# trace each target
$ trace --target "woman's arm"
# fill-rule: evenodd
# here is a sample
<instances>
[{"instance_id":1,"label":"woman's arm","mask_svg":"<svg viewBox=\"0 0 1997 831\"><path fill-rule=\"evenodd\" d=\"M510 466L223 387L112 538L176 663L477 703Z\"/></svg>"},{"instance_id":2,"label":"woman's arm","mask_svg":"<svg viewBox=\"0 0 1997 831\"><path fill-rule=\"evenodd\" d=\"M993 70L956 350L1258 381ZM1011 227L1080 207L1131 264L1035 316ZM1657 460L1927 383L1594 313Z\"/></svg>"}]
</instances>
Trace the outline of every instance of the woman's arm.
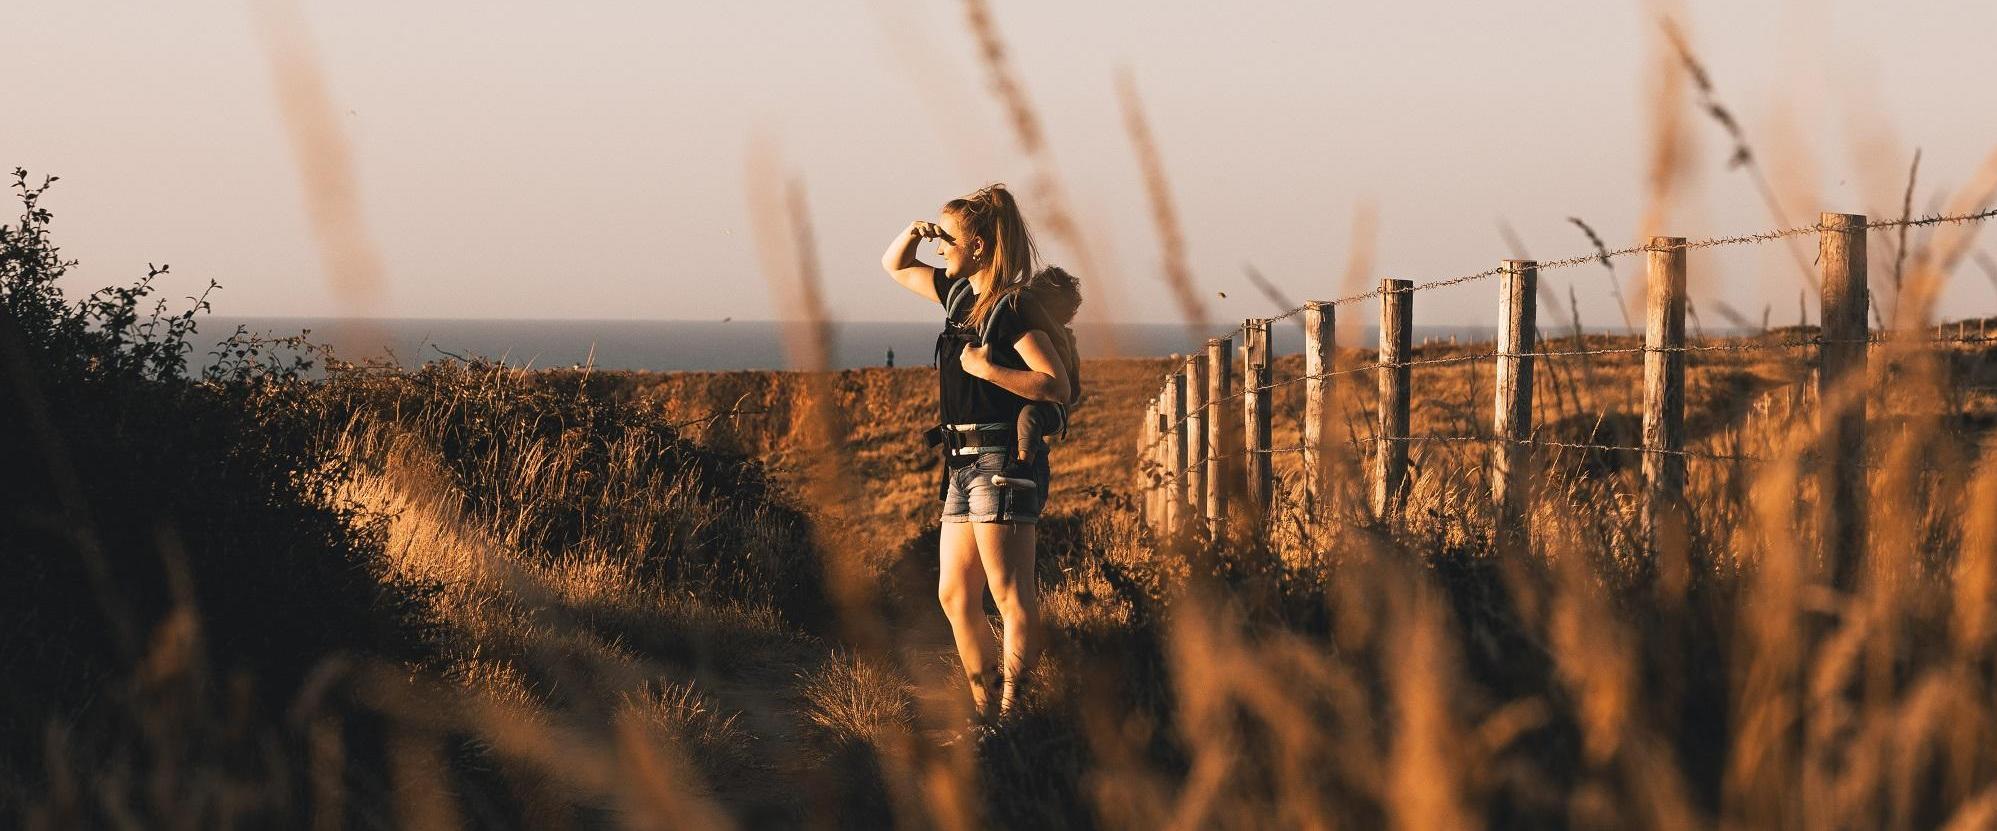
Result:
<instances>
[{"instance_id":1,"label":"woman's arm","mask_svg":"<svg viewBox=\"0 0 1997 831\"><path fill-rule=\"evenodd\" d=\"M1027 365L1028 370L1015 370L989 362L989 346L965 346L961 361L966 372L1027 399L1055 403L1067 403L1073 395L1065 366L1059 358L1048 336L1039 330L1028 330L1015 341L1014 348Z\"/></svg>"},{"instance_id":2,"label":"woman's arm","mask_svg":"<svg viewBox=\"0 0 1997 831\"><path fill-rule=\"evenodd\" d=\"M927 238L948 238L941 227L929 222L916 219L890 243L882 259L882 267L902 286L934 302L940 302L941 298L937 297L933 280L934 269L918 260L915 253L920 241Z\"/></svg>"}]
</instances>

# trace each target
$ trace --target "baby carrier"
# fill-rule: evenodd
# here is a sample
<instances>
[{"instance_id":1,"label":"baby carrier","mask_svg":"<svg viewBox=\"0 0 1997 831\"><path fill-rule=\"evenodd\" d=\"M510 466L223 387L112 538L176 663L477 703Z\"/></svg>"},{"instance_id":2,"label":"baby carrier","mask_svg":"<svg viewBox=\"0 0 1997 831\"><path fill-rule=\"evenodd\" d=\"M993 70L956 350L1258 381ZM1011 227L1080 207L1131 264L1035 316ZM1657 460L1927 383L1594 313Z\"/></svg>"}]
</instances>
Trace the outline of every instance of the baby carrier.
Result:
<instances>
[{"instance_id":1,"label":"baby carrier","mask_svg":"<svg viewBox=\"0 0 1997 831\"><path fill-rule=\"evenodd\" d=\"M1081 301L1077 280L1059 267L1049 267L1036 274L1021 291L1008 294L1001 303L976 329L956 321L976 300L969 279L952 283L944 300L945 330L937 338L936 360L940 364L948 350L959 350L966 344L987 344L991 328L1001 309L1018 314L1026 320L1028 327L1047 332L1071 382L1071 395L1065 403L1036 402L1056 414L1045 435L1066 435L1068 409L1081 399L1080 360L1071 324ZM972 456L986 452L1010 451L1018 437L1013 423L981 423L977 424L942 424L928 431L931 446L942 445L944 456Z\"/></svg>"}]
</instances>

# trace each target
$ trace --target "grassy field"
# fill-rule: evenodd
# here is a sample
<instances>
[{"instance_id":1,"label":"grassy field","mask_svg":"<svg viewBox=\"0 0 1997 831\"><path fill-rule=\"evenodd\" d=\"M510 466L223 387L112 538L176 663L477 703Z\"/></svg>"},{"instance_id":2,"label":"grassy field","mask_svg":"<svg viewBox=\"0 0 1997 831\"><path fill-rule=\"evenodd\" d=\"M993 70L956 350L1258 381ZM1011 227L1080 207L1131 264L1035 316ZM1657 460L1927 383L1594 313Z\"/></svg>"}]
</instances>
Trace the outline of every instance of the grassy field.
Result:
<instances>
[{"instance_id":1,"label":"grassy field","mask_svg":"<svg viewBox=\"0 0 1997 831\"><path fill-rule=\"evenodd\" d=\"M1807 548L1762 536L1811 495L1806 484L1720 461L1694 464L1692 534L1673 569L1635 555L1632 460L1608 454L1545 457L1534 551L1499 557L1490 547L1481 455L1474 447L1419 454L1408 520L1397 527L1369 522L1350 506L1313 519L1289 506L1272 538L1164 545L1136 517L1132 427L1168 361L1093 361L1092 396L1056 453L1057 480L1039 575L1055 639L1029 719L979 751L946 744L965 719L963 687L934 601L934 463L918 439L933 407L933 375L922 369L864 370L817 378L784 373L585 374L436 369L432 389L404 403L469 399L466 389L557 391L660 419L698 451L761 462L777 506L685 496L701 486L665 475L660 446L611 440L594 462L571 428L468 457L426 448L456 417L429 409L392 427L357 416L339 445L372 469L349 493L392 521L387 542L398 579L442 584L430 612L443 631L435 673L487 709L458 724L501 766L552 775L593 754L603 781L557 782L555 803L608 801L612 811L789 824L836 816L843 823L1160 826L1350 823L1660 825L1838 816L1927 824L1964 806L1989 770L1982 745L1934 727L1977 724L1988 679L1960 642L1973 597L1952 554L1988 544L1968 467L1918 474L1920 515L1881 514L1876 533L1928 553L1896 562L1866 594L1845 600L1816 587ZM1688 412L1694 447L1778 456L1801 420L1766 419L1744 436L1741 422L1761 395L1787 402L1799 367L1751 352L1693 362ZM1554 439L1629 445L1635 362L1598 359L1541 373L1541 416ZM1873 422L1893 453L1973 460L1992 420L1987 393L1948 399L1882 396ZM1488 367L1446 364L1418 373L1417 433L1480 435L1489 392ZM798 495L822 493L828 452L805 400L828 395L850 433L845 509L802 504ZM808 592L814 544L828 563L851 557L866 585L857 605ZM581 503L601 505L557 545L520 513ZM657 571L687 559L759 575L732 590ZM1989 381L1989 356L1959 351L1946 375L1963 387ZM1847 768L1845 760L1909 754L1916 773ZM658 781L625 782L634 755L657 754ZM1362 436L1367 384L1342 400ZM692 526L735 534L725 546L698 547ZM1802 798L1831 785L1843 801L1818 808ZM507 803L507 786L459 801ZM1794 571L1773 586L1771 550ZM482 487L508 495L472 511ZM1932 731L1908 747L1907 722Z\"/></svg>"},{"instance_id":2,"label":"grassy field","mask_svg":"<svg viewBox=\"0 0 1997 831\"><path fill-rule=\"evenodd\" d=\"M1089 399L1055 452L1056 481L1039 571L1054 640L1026 720L981 748L948 742L967 718L967 697L934 596L935 463L919 439L934 407L934 374L921 368L834 374L537 372L447 363L413 373L353 368L299 391L309 444L341 471L322 498L381 553L367 568L378 585L413 604L408 654L335 648L294 692L271 690L295 727L274 729L273 770L296 769L297 790L283 799L230 801L235 789L264 792L290 776L214 777L227 760L139 742L156 756L129 769L75 760L128 747L116 734L41 760L72 787L17 795L27 816L48 822L122 809L158 819L291 816L368 825L650 825L1239 826L1397 823L1418 826L1769 824L1799 818L1922 825L1990 807L1989 678L1991 521L1990 395L1880 396L1873 419L1888 462L1924 459L1933 471L1879 471L1875 551L1906 546L1858 596L1841 597L1818 585L1806 545L1766 534L1810 498L1806 481L1723 463L1694 464L1694 534L1664 578L1632 550L1631 459L1609 455L1545 457L1534 550L1500 557L1489 545L1480 453L1464 446L1419 453L1407 521L1381 526L1350 504L1305 517L1286 504L1270 537L1164 543L1138 517L1134 427L1168 360L1091 361ZM1796 364L1729 352L1690 367L1692 446L1779 454L1794 423L1767 418L1742 433L1757 398L1788 401ZM1541 372L1539 417L1557 439L1629 445L1634 363L1601 360ZM1466 362L1418 370L1417 434L1479 435L1489 403L1489 368ZM1990 384L1991 355L1960 350L1930 374L1966 390ZM164 767L196 795L166 800L128 778ZM850 455L828 452L812 396L830 398ZM1339 397L1353 436L1367 435L1369 382ZM854 499L835 509L817 503L828 457ZM1278 398L1278 446L1295 442L1295 386ZM149 689L124 701L139 724L165 704ZM142 667L156 667L173 641L158 634ZM223 574L212 607L238 606ZM212 714L195 723L225 733L228 720ZM104 715L82 708L74 732ZM862 592L833 588L857 573Z\"/></svg>"},{"instance_id":3,"label":"grassy field","mask_svg":"<svg viewBox=\"0 0 1997 831\"><path fill-rule=\"evenodd\" d=\"M1086 363L1086 398L1055 453L1036 576L1049 642L1018 719L969 739L970 700L936 596L939 461L921 442L938 406L930 369L650 374L447 361L414 370L344 362L307 342L243 333L190 358L209 294L179 287L165 269L80 297L41 200L52 181L14 172L20 219L0 227L0 774L0 825L30 828L1406 828L1997 828L1997 349L1988 343L1923 346L1900 337L1948 316L1941 289L1971 260L1997 280L1975 237L1997 194L1997 154L1916 214L1920 150L1905 168L1886 117L1858 109L1868 132L1846 174L1863 185L1872 280L1859 291L1872 309L1862 501L1867 536L1845 581L1820 552L1820 418L1833 408L1812 393L1808 327L1778 329L1687 356L1688 483L1682 519L1651 540L1640 517L1641 431L1638 341L1597 335L1543 340L1547 351L1623 351L1543 360L1534 378L1535 452L1522 540L1499 535L1489 493L1493 390L1490 344L1429 344L1414 353L1412 434L1410 493L1398 517L1378 518L1366 506L1377 387L1361 372L1335 385L1329 493L1306 507L1298 455L1278 455L1271 515L1232 517L1224 534L1164 533L1143 511L1157 480L1137 455L1141 420L1171 361L1104 358ZM1810 262L1803 209L1835 193L1806 185L1807 147L1751 147L1756 114L1729 110L1685 34L1660 5L1651 44L1640 220L1604 235L1573 215L1625 197L1569 193L1565 213L1593 245L1626 324L1648 291L1616 268L1694 205L1739 197L1706 184L1692 121L1723 130L1725 169L1753 177L1771 228L1681 246L1784 245L1782 273L1715 272L1772 286L1862 270L1833 256ZM1165 162L1131 72L1118 93L1161 250L1157 272L1117 284L1100 218L1064 177L1014 56L987 2L963 4L979 67L1011 137L1040 240L1090 282L1089 317L1138 292L1167 291L1188 330L1213 329L1208 293L1240 287L1196 276ZM369 309L387 287L334 105L304 49L271 49L309 216L338 300ZM831 352L825 276L849 270L821 262L803 177L756 138L747 152L745 236L786 317L795 366L821 366ZM1377 210L1359 201L1349 236L1325 233L1314 201L1305 236L1335 240L1344 294L1376 280ZM1301 385L1274 394L1274 447L1300 444ZM1700 307L1748 330L1731 288L1693 282ZM1371 350L1341 349L1341 368L1371 363ZM1302 374L1293 354L1276 360L1277 380ZM1273 309L1291 305L1248 267ZM1542 263L1594 271L1588 255ZM684 232L639 216L647 234Z\"/></svg>"},{"instance_id":4,"label":"grassy field","mask_svg":"<svg viewBox=\"0 0 1997 831\"><path fill-rule=\"evenodd\" d=\"M1629 452L1551 448L1537 458L1528 545L1495 544L1485 468L1491 368L1471 360L1416 368L1414 433L1470 439L1418 447L1407 511L1390 523L1367 515L1359 455L1335 458L1331 499L1302 511L1293 456L1277 459L1286 483L1267 525L1237 520L1225 538L1159 537L1138 510L1149 481L1136 463L1137 424L1169 361L1091 360L1087 399L1054 452L1055 482L1037 572L1051 643L1020 718L986 741L960 741L970 703L936 599L936 460L920 444L936 400L930 371L638 374L443 362L414 371L341 363L298 342L236 336L195 376L185 356L200 310L152 306L154 279L69 301L56 286L67 270L22 173L23 221L0 228L0 460L0 603L10 627L1 651L0 809L23 827L1241 827L1988 827L1997 822L1997 398L1997 352L1986 344L1872 349L1866 479L1868 540L1850 586L1834 585L1816 552L1815 403L1796 350L1695 353L1687 362L1690 449L1765 461L1692 460L1686 525L1650 551L1639 543L1636 460ZM1638 364L1627 354L1548 362L1535 378L1535 421L1548 442L1635 445ZM1373 387L1362 373L1333 398L1346 440L1368 438ZM1295 444L1298 386L1277 394L1276 446ZM1488 345L1425 346L1417 360L1478 353ZM1629 345L1596 337L1547 349Z\"/></svg>"}]
</instances>

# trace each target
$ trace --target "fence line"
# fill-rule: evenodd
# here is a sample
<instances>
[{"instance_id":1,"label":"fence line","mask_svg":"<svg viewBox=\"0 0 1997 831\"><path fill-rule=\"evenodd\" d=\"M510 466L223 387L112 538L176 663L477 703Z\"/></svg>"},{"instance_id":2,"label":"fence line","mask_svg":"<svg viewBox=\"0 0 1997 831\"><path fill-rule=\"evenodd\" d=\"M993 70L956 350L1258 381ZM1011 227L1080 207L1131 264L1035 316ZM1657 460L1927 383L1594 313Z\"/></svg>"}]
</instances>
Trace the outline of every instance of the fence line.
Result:
<instances>
[{"instance_id":1,"label":"fence line","mask_svg":"<svg viewBox=\"0 0 1997 831\"><path fill-rule=\"evenodd\" d=\"M1588 450L1656 456L1666 456L1707 461L1743 462L1759 464L1773 464L1784 460L1776 457L1682 449L1669 449L1632 445L1611 445L1538 439L1508 440L1493 436L1447 435L1413 435L1397 437L1375 436L1337 440L1339 444L1361 449L1382 442L1417 444L1453 444L1457 443L1499 445L1505 444L1534 448ZM1282 447L1238 451L1225 458L1242 458L1252 454L1283 455L1307 453L1313 449L1305 444ZM1169 471L1154 472L1160 483L1170 483L1172 475ZM1863 466L1869 469L1884 469L1884 465L1867 461ZM1985 386L1976 389L1997 389L1997 387ZM1213 457L1207 461L1218 461L1223 457ZM1151 466L1161 470L1163 466Z\"/></svg>"},{"instance_id":2,"label":"fence line","mask_svg":"<svg viewBox=\"0 0 1997 831\"><path fill-rule=\"evenodd\" d=\"M1537 262L1536 267L1542 271L1566 268L1617 259L1635 254L1661 250L1693 250L1738 245L1760 244L1805 234L1822 232L1828 228L1821 221L1817 224L1731 236L1712 237L1694 241L1682 241L1665 246L1639 245ZM1376 298L1385 293L1416 292L1457 285L1503 274L1503 266L1458 276L1414 284L1406 288L1386 289L1380 288L1327 301L1311 301L1284 310L1266 319L1272 322L1288 319L1304 312L1313 302L1334 307ZM1865 221L1862 230L1976 222L1997 217L1997 207L1979 211L1957 214L1932 214L1908 218ZM1229 337L1240 332L1242 327L1236 326L1213 337Z\"/></svg>"},{"instance_id":3,"label":"fence line","mask_svg":"<svg viewBox=\"0 0 1997 831\"><path fill-rule=\"evenodd\" d=\"M1536 267L1542 271L1578 266L1656 250L1691 250L1736 245L1759 244L1805 234L1820 233L1828 228L1821 221L1817 224L1740 235L1708 238L1694 241L1683 241L1665 246L1639 245L1539 262ZM1863 224L1864 230L1905 226L1922 226L1938 224L1957 224L1982 220L1997 216L1997 207L1975 212L1951 215L1929 215L1905 219L1877 220ZM1416 284L1408 288L1391 290L1395 292L1416 292L1484 279L1504 273L1504 266L1465 275ZM1338 305L1379 297L1386 289L1375 290L1325 302ZM1281 320L1302 312L1304 307L1299 306L1270 318Z\"/></svg>"},{"instance_id":4,"label":"fence line","mask_svg":"<svg viewBox=\"0 0 1997 831\"><path fill-rule=\"evenodd\" d=\"M1565 442L1541 439L1508 440L1495 436L1457 436L1414 435L1394 437L1380 436L1346 439L1339 442L1359 449L1378 442L1423 443L1462 443L1507 444L1526 447L1596 450L1672 456L1710 460L1772 463L1778 459L1769 457L1678 449ZM1306 445L1295 445L1285 447L1244 450L1231 455L1235 457L1243 457L1249 454L1279 455L1309 452L1312 448ZM1171 473L1160 473L1161 481L1168 481Z\"/></svg>"},{"instance_id":5,"label":"fence line","mask_svg":"<svg viewBox=\"0 0 1997 831\"><path fill-rule=\"evenodd\" d=\"M1997 343L1981 322L1973 335L1965 322L1932 328L1933 337L1866 328L1865 233L1874 229L1983 221L1997 215L1995 208L1971 213L1869 221L1864 216L1825 213L1814 225L1689 241L1675 237L1652 237L1646 244L1550 261L1509 260L1492 269L1430 282L1383 280L1375 290L1330 301L1311 301L1268 318L1252 318L1207 343L1204 397L1153 401L1139 465L1176 478L1190 466L1203 475L1205 496L1180 492L1173 507L1150 514L1168 533L1189 525L1180 516L1201 517L1209 533L1219 533L1226 517L1226 494L1234 489L1246 496L1257 529L1274 499L1273 455L1304 454L1306 505L1313 505L1326 471L1325 450L1340 443L1373 447L1373 509L1382 519L1392 519L1407 487L1407 448L1421 442L1484 442L1494 445L1492 495L1503 533L1517 531L1528 511L1530 448L1557 448L1641 453L1644 460L1644 532L1647 540L1674 517L1683 489L1683 459L1766 462L1762 457L1684 449L1683 408L1685 358L1704 353L1790 352L1814 358L1816 397L1839 438L1816 454L1826 460L1821 516L1826 558L1843 584L1864 531L1842 515L1861 513L1863 492L1849 484L1863 468L1864 366L1872 350ZM1819 235L1824 315L1816 337L1684 343L1684 252L1706 248L1764 243L1810 233ZM1531 372L1539 359L1638 354L1644 357L1644 440L1641 447L1553 441L1534 437ZM1647 326L1642 345L1587 348L1537 348L1533 287L1539 271L1597 262L1647 252L1650 292ZM1505 275L1499 348L1455 355L1417 358L1409 340L1416 292ZM1487 361L1500 366L1492 436L1414 436L1409 431L1411 368ZM1372 438L1337 442L1326 436L1334 378L1372 371L1378 372L1377 427ZM1338 368L1333 344L1337 306L1374 298L1382 299L1378 359L1365 365ZM1272 323L1305 312L1305 373L1273 379ZM1303 445L1271 448L1269 444L1275 390L1304 382ZM1241 399L1243 433L1227 429L1223 408ZM1231 352L1237 334L1244 345L1239 383L1233 382ZM1169 439L1179 446L1168 461L1154 451ZM1179 366L1168 384L1185 384L1188 366ZM1241 450L1226 450L1232 435ZM1229 463L1246 462L1237 475Z\"/></svg>"},{"instance_id":6,"label":"fence line","mask_svg":"<svg viewBox=\"0 0 1997 831\"><path fill-rule=\"evenodd\" d=\"M1253 391L1269 391L1313 380L1323 380L1390 367L1412 367L1441 365L1507 358L1559 358L1588 356L1669 353L1743 352L1795 350L1821 346L1828 343L1865 343L1872 347L1927 347L1956 344L1967 345L1997 344L1997 335L1914 339L1897 339L1886 337L1829 340L1814 338L1767 343L1724 344L1692 344L1673 346L1639 346L1578 350L1488 351L1437 358L1385 363L1377 362L1325 372L1300 374L1255 387ZM1242 398L1248 390L1237 390L1210 404L1225 404ZM1175 429L1192 417L1188 415L1167 423L1167 429Z\"/></svg>"}]
</instances>

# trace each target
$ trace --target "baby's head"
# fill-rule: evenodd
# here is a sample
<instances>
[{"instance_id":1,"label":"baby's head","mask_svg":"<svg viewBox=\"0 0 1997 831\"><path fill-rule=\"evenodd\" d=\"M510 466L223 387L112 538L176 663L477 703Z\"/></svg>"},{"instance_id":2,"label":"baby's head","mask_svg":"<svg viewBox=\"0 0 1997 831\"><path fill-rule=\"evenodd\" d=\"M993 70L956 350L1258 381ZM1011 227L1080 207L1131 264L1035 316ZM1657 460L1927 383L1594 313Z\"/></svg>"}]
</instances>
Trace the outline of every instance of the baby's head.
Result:
<instances>
[{"instance_id":1,"label":"baby's head","mask_svg":"<svg viewBox=\"0 0 1997 831\"><path fill-rule=\"evenodd\" d=\"M1074 318L1082 301L1078 280L1058 266L1049 266L1036 273L1032 278L1027 288L1050 316L1063 326L1069 324Z\"/></svg>"}]
</instances>

